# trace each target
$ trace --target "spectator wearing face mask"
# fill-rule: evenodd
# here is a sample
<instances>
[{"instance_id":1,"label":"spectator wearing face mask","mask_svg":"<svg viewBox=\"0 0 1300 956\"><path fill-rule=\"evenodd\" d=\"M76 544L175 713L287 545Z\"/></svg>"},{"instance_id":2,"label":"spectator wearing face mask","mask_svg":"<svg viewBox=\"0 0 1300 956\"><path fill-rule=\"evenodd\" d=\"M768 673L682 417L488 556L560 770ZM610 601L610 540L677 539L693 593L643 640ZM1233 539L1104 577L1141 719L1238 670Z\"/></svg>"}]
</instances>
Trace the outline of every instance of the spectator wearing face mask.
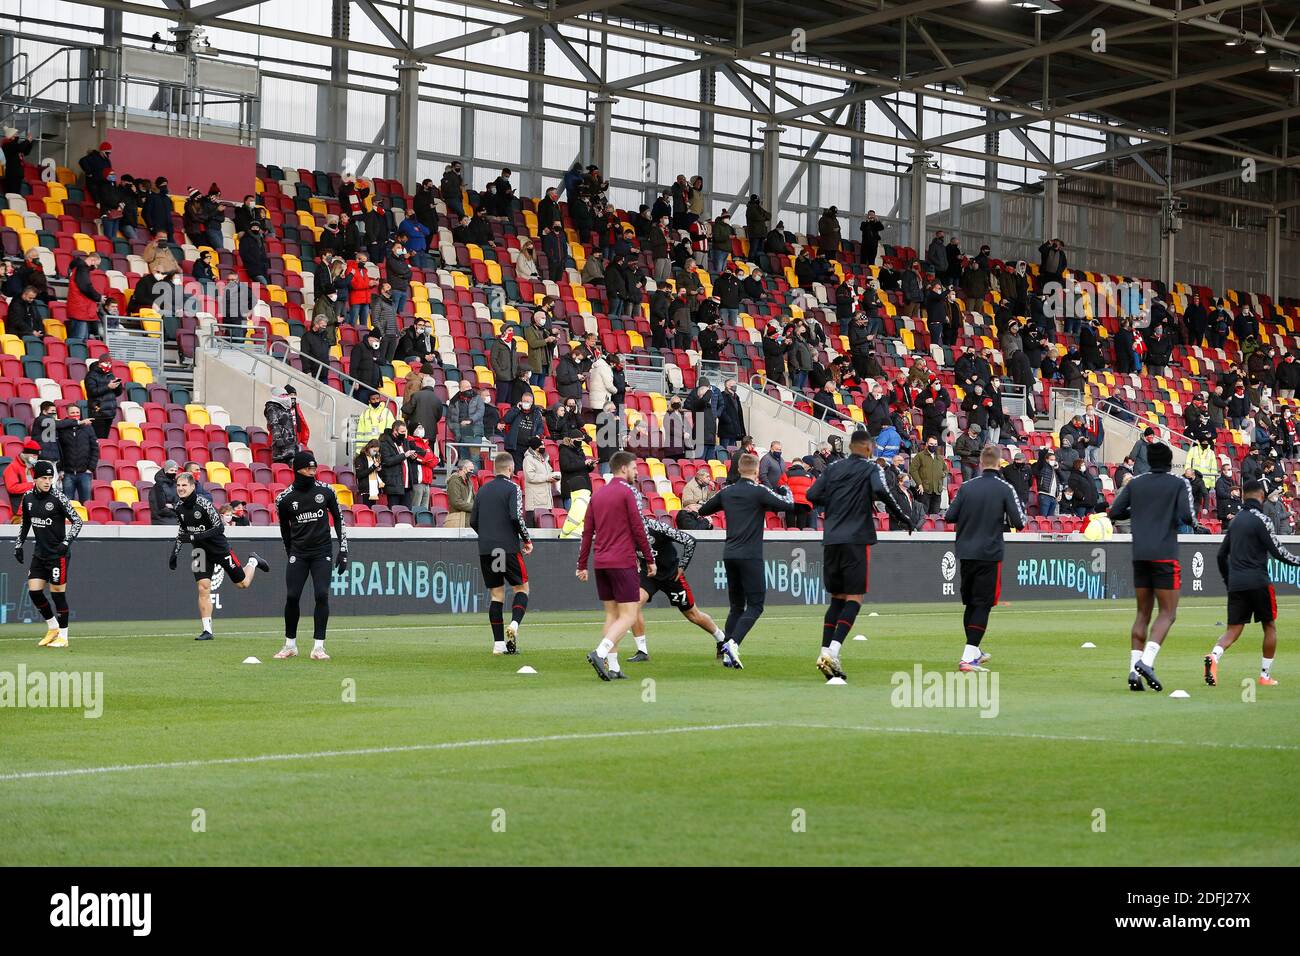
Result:
<instances>
[{"instance_id":1,"label":"spectator wearing face mask","mask_svg":"<svg viewBox=\"0 0 1300 956\"><path fill-rule=\"evenodd\" d=\"M568 430L561 432L559 440L560 491L562 506L566 509L570 508L573 492L581 490L592 491L590 473L595 468L596 462L588 452L585 443L586 436L577 424L573 424Z\"/></svg>"},{"instance_id":2,"label":"spectator wearing face mask","mask_svg":"<svg viewBox=\"0 0 1300 956\"><path fill-rule=\"evenodd\" d=\"M417 453L410 461L410 499L409 506L412 511L428 510L430 501L430 488L433 482L433 474L438 465L438 459L431 445L430 433L436 437L436 432L427 432L425 426L417 421L408 429L408 444Z\"/></svg>"},{"instance_id":3,"label":"spectator wearing face mask","mask_svg":"<svg viewBox=\"0 0 1300 956\"><path fill-rule=\"evenodd\" d=\"M484 403L469 381L466 379L461 381L459 389L447 405L445 413L451 440L457 443L477 443L484 439Z\"/></svg>"},{"instance_id":4,"label":"spectator wearing face mask","mask_svg":"<svg viewBox=\"0 0 1300 956\"><path fill-rule=\"evenodd\" d=\"M468 522L473 509L475 494L473 479L474 462L470 456L460 458L447 481L448 513L445 520L445 528L463 528L468 526Z\"/></svg>"},{"instance_id":5,"label":"spectator wearing face mask","mask_svg":"<svg viewBox=\"0 0 1300 956\"><path fill-rule=\"evenodd\" d=\"M528 360L529 380L532 385L544 388L546 379L551 370L558 334L548 327L546 313L540 310L534 313L532 323L524 330L524 337L528 347Z\"/></svg>"},{"instance_id":6,"label":"spectator wearing face mask","mask_svg":"<svg viewBox=\"0 0 1300 956\"><path fill-rule=\"evenodd\" d=\"M493 374L496 387L496 403L505 404L510 402L514 380L518 378L521 366L521 360L515 345L515 333L513 327L505 326L498 338L492 340L489 350L489 365Z\"/></svg>"},{"instance_id":7,"label":"spectator wearing face mask","mask_svg":"<svg viewBox=\"0 0 1300 956\"><path fill-rule=\"evenodd\" d=\"M375 438L359 444L354 462L354 469L357 493L356 500L371 507L377 504L383 489L379 440Z\"/></svg>"},{"instance_id":8,"label":"spectator wearing face mask","mask_svg":"<svg viewBox=\"0 0 1300 956\"><path fill-rule=\"evenodd\" d=\"M359 452L372 441L377 441L382 434L391 427L394 421L394 416L383 395L377 392L369 394L367 408L357 417L355 449Z\"/></svg>"},{"instance_id":9,"label":"spectator wearing face mask","mask_svg":"<svg viewBox=\"0 0 1300 956\"><path fill-rule=\"evenodd\" d=\"M377 394L383 383L383 375L380 360L381 332L372 328L367 331L365 338L354 346L351 353L348 374L358 382L351 383L355 391L352 397L360 401L369 401L372 394Z\"/></svg>"},{"instance_id":10,"label":"spectator wearing face mask","mask_svg":"<svg viewBox=\"0 0 1300 956\"><path fill-rule=\"evenodd\" d=\"M10 497L12 510L17 515L20 511L23 496L34 487L33 467L39 456L42 445L30 438L24 441L21 451L7 466L4 473L5 488Z\"/></svg>"},{"instance_id":11,"label":"spectator wearing face mask","mask_svg":"<svg viewBox=\"0 0 1300 956\"><path fill-rule=\"evenodd\" d=\"M947 482L948 472L948 464L942 453L937 436L931 436L926 439L924 448L912 456L909 468L909 474L917 489L917 499L927 516L939 513L941 509L941 498Z\"/></svg>"},{"instance_id":12,"label":"spectator wearing face mask","mask_svg":"<svg viewBox=\"0 0 1300 956\"><path fill-rule=\"evenodd\" d=\"M535 437L539 438L543 435L545 426L541 412L535 408L533 394L529 392L507 411L499 426L505 433L505 450L510 452L515 461L516 470L521 470L523 463L523 458L529 442Z\"/></svg>"},{"instance_id":13,"label":"spectator wearing face mask","mask_svg":"<svg viewBox=\"0 0 1300 956\"><path fill-rule=\"evenodd\" d=\"M1033 470L1040 516L1051 517L1056 514L1062 491L1062 485L1058 471L1058 460L1056 454L1048 449L1042 449Z\"/></svg>"},{"instance_id":14,"label":"spectator wearing face mask","mask_svg":"<svg viewBox=\"0 0 1300 956\"><path fill-rule=\"evenodd\" d=\"M397 418L379 438L380 473L386 502L390 508L408 505L412 479L412 469L420 468L414 461L420 454L410 443L405 422Z\"/></svg>"},{"instance_id":15,"label":"spectator wearing face mask","mask_svg":"<svg viewBox=\"0 0 1300 956\"><path fill-rule=\"evenodd\" d=\"M168 459L160 471L156 473L153 486L150 491L149 496L151 523L157 525L179 525L179 497L176 490L176 477L179 469L178 462Z\"/></svg>"},{"instance_id":16,"label":"spectator wearing face mask","mask_svg":"<svg viewBox=\"0 0 1300 956\"><path fill-rule=\"evenodd\" d=\"M370 317L373 328L378 331L381 337L381 344L378 355L379 364L390 364L394 358L400 333L399 318L390 283L385 279L380 281L377 295L372 299Z\"/></svg>"}]
</instances>

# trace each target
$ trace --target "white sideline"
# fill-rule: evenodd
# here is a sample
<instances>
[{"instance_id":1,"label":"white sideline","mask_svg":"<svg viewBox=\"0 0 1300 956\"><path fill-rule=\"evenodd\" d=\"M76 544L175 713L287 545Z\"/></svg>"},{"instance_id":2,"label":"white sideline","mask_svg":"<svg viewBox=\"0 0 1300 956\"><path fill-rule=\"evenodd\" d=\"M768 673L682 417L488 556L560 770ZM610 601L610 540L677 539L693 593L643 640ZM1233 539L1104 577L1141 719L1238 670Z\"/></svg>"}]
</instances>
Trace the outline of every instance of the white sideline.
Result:
<instances>
[{"instance_id":1,"label":"white sideline","mask_svg":"<svg viewBox=\"0 0 1300 956\"><path fill-rule=\"evenodd\" d=\"M268 754L240 757L204 759L138 764L128 764L0 774L0 782L30 779L43 779L150 770L182 769L215 766L253 764L257 763L449 750L484 747L666 735L760 728L773 725L765 722L704 725L638 730L561 734L527 737L465 740L425 744L297 753Z\"/></svg>"}]
</instances>

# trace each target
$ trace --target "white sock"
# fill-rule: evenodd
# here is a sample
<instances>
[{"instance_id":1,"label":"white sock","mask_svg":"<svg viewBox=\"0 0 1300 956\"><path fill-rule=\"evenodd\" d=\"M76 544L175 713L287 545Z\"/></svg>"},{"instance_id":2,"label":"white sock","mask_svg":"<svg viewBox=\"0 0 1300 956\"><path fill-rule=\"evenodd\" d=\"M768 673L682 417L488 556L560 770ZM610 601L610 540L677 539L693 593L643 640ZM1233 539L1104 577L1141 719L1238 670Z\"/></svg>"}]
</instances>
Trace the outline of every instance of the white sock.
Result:
<instances>
[{"instance_id":1,"label":"white sock","mask_svg":"<svg viewBox=\"0 0 1300 956\"><path fill-rule=\"evenodd\" d=\"M1130 655L1130 670L1134 669L1136 664L1142 659L1142 651L1138 650L1131 650Z\"/></svg>"},{"instance_id":2,"label":"white sock","mask_svg":"<svg viewBox=\"0 0 1300 956\"><path fill-rule=\"evenodd\" d=\"M1222 646L1216 644L1212 651L1211 656L1216 664L1221 660L1224 650Z\"/></svg>"},{"instance_id":3,"label":"white sock","mask_svg":"<svg viewBox=\"0 0 1300 956\"><path fill-rule=\"evenodd\" d=\"M1261 658L1261 677L1268 677L1274 660L1273 658ZM62 636L66 636L66 629L62 629L61 634Z\"/></svg>"},{"instance_id":4,"label":"white sock","mask_svg":"<svg viewBox=\"0 0 1300 956\"><path fill-rule=\"evenodd\" d=\"M842 648L842 642L833 640L828 647L828 651L831 657L838 659Z\"/></svg>"},{"instance_id":5,"label":"white sock","mask_svg":"<svg viewBox=\"0 0 1300 956\"><path fill-rule=\"evenodd\" d=\"M53 630L58 627L57 616L52 616L46 619L47 628Z\"/></svg>"},{"instance_id":6,"label":"white sock","mask_svg":"<svg viewBox=\"0 0 1300 956\"><path fill-rule=\"evenodd\" d=\"M614 646L613 642L606 638L601 641L595 651L596 655L602 659L607 659L612 651Z\"/></svg>"},{"instance_id":7,"label":"white sock","mask_svg":"<svg viewBox=\"0 0 1300 956\"><path fill-rule=\"evenodd\" d=\"M965 644L961 660L964 662L970 663L978 661L981 653L977 646Z\"/></svg>"},{"instance_id":8,"label":"white sock","mask_svg":"<svg viewBox=\"0 0 1300 956\"><path fill-rule=\"evenodd\" d=\"M203 630L210 633L212 632L212 617L204 617L201 619Z\"/></svg>"},{"instance_id":9,"label":"white sock","mask_svg":"<svg viewBox=\"0 0 1300 956\"><path fill-rule=\"evenodd\" d=\"M724 632L721 628L714 628L713 637L716 643L721 644L727 640Z\"/></svg>"},{"instance_id":10,"label":"white sock","mask_svg":"<svg viewBox=\"0 0 1300 956\"><path fill-rule=\"evenodd\" d=\"M1149 640L1146 644L1141 656L1141 661L1149 667L1153 666L1161 645Z\"/></svg>"},{"instance_id":11,"label":"white sock","mask_svg":"<svg viewBox=\"0 0 1300 956\"><path fill-rule=\"evenodd\" d=\"M289 638L287 637L285 641L285 647L287 648L297 650L296 638Z\"/></svg>"},{"instance_id":12,"label":"white sock","mask_svg":"<svg viewBox=\"0 0 1300 956\"><path fill-rule=\"evenodd\" d=\"M325 643L324 639L314 639L314 650L320 651L324 649Z\"/></svg>"},{"instance_id":13,"label":"white sock","mask_svg":"<svg viewBox=\"0 0 1300 956\"><path fill-rule=\"evenodd\" d=\"M648 654L647 639L645 635L637 636L634 635L634 640L638 651Z\"/></svg>"},{"instance_id":14,"label":"white sock","mask_svg":"<svg viewBox=\"0 0 1300 956\"><path fill-rule=\"evenodd\" d=\"M68 627L59 627L59 637L66 640L68 637ZM1265 668L1264 676L1267 676L1267 668ZM1271 660L1267 663L1271 664Z\"/></svg>"},{"instance_id":15,"label":"white sock","mask_svg":"<svg viewBox=\"0 0 1300 956\"><path fill-rule=\"evenodd\" d=\"M504 654L506 649L505 642L503 641L494 641L493 646L493 653Z\"/></svg>"},{"instance_id":16,"label":"white sock","mask_svg":"<svg viewBox=\"0 0 1300 956\"><path fill-rule=\"evenodd\" d=\"M618 660L617 652L611 650L607 655L606 659L608 666L611 671L618 672L621 670Z\"/></svg>"}]
</instances>

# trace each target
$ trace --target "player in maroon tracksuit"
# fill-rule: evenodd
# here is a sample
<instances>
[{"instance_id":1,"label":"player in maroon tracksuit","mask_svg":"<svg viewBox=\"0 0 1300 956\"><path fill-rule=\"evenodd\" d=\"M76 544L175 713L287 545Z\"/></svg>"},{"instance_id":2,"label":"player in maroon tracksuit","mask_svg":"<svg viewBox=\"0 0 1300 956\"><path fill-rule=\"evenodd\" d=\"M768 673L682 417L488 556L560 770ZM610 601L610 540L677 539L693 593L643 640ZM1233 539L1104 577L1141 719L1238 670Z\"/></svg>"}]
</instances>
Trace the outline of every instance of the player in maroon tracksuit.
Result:
<instances>
[{"instance_id":1,"label":"player in maroon tracksuit","mask_svg":"<svg viewBox=\"0 0 1300 956\"><path fill-rule=\"evenodd\" d=\"M656 571L653 552L642 515L640 499L632 483L636 476L636 456L629 452L619 451L610 460L611 476L606 485L592 496L585 518L576 575L580 581L587 581L589 557L593 559L598 597L604 604L605 620L602 642L586 657L602 680L625 679L618 662L617 646L624 633L634 624L640 607L640 577L638 569L638 555L645 560L647 576L654 578Z\"/></svg>"}]
</instances>

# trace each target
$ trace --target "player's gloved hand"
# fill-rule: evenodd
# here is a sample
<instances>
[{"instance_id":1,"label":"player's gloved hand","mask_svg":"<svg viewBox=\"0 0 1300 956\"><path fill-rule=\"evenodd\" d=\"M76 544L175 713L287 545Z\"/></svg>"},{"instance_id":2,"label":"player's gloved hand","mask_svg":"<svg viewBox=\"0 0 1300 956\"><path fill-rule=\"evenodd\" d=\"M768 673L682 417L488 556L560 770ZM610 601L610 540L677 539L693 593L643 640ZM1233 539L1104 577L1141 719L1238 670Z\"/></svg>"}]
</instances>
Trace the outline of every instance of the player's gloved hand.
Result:
<instances>
[{"instance_id":1,"label":"player's gloved hand","mask_svg":"<svg viewBox=\"0 0 1300 956\"><path fill-rule=\"evenodd\" d=\"M169 570L174 571L177 569L180 548L179 543L173 549L169 557L168 564Z\"/></svg>"},{"instance_id":2,"label":"player's gloved hand","mask_svg":"<svg viewBox=\"0 0 1300 956\"><path fill-rule=\"evenodd\" d=\"M334 566L335 573L342 573L347 569L349 562L349 554L347 548L340 548L337 554Z\"/></svg>"},{"instance_id":3,"label":"player's gloved hand","mask_svg":"<svg viewBox=\"0 0 1300 956\"><path fill-rule=\"evenodd\" d=\"M22 545L16 545L14 551L14 556L17 563L22 564L24 561L24 549Z\"/></svg>"}]
</instances>

